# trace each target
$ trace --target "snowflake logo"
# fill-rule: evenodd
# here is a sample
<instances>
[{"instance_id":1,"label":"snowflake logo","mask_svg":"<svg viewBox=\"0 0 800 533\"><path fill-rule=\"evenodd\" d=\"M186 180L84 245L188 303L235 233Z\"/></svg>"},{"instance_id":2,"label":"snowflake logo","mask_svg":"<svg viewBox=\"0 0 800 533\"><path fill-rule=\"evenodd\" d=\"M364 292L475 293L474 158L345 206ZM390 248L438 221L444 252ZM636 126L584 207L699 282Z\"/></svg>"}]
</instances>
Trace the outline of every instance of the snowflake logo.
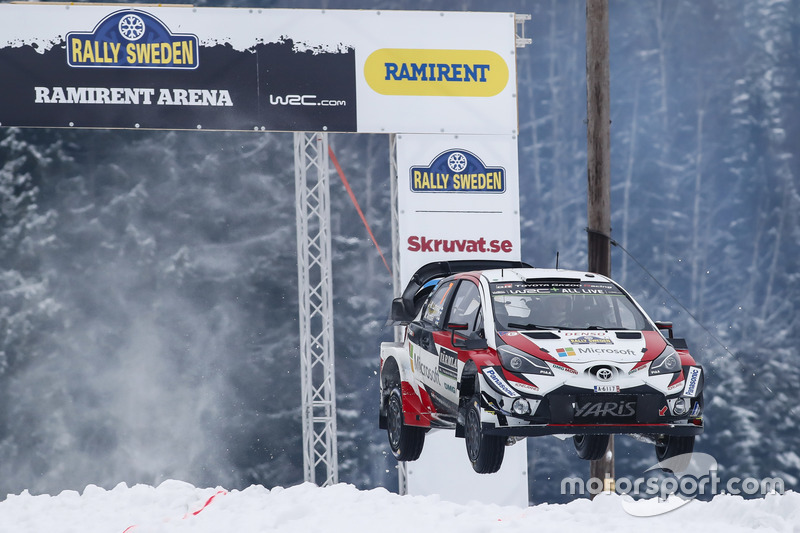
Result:
<instances>
[{"instance_id":1,"label":"snowflake logo","mask_svg":"<svg viewBox=\"0 0 800 533\"><path fill-rule=\"evenodd\" d=\"M448 157L447 162L449 168L452 172L457 173L461 172L465 170L467 166L467 160L464 154L459 152L455 152Z\"/></svg>"},{"instance_id":2,"label":"snowflake logo","mask_svg":"<svg viewBox=\"0 0 800 533\"><path fill-rule=\"evenodd\" d=\"M120 33L126 40L133 41L140 39L144 35L145 29L144 21L138 15L132 14L127 14L121 18L118 27Z\"/></svg>"}]
</instances>

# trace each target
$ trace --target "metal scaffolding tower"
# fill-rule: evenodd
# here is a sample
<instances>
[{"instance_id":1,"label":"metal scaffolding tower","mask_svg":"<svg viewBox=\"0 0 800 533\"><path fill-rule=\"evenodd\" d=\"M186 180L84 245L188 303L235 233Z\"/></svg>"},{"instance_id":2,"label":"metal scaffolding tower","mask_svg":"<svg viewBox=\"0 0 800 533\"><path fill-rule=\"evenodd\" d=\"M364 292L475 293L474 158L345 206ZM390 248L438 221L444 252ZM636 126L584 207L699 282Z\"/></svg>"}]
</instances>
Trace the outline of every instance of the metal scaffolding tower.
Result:
<instances>
[{"instance_id":1,"label":"metal scaffolding tower","mask_svg":"<svg viewBox=\"0 0 800 533\"><path fill-rule=\"evenodd\" d=\"M328 137L327 133L295 132L294 137L294 158L295 170L299 313L304 471L304 481L316 483L318 471L324 478L321 487L338 483L338 467L335 380L333 346L332 282Z\"/></svg>"}]
</instances>

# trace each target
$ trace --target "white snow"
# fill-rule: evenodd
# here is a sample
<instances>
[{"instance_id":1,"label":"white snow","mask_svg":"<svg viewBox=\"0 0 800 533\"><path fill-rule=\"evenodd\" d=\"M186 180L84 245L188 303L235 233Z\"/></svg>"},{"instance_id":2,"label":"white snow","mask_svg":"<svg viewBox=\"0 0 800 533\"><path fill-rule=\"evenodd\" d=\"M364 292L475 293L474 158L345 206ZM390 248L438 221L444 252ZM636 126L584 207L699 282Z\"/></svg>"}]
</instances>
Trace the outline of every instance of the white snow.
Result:
<instances>
[{"instance_id":1,"label":"white snow","mask_svg":"<svg viewBox=\"0 0 800 533\"><path fill-rule=\"evenodd\" d=\"M622 508L623 496L600 494L594 500L582 499L566 504L541 504L528 507L502 506L472 502L467 505L448 502L437 496L400 496L385 489L359 490L352 485L342 484L321 488L309 483L287 488L268 489L258 486L229 491L219 488L198 488L183 482L171 480L156 487L138 485L131 487L121 484L108 491L90 484L83 492L65 491L57 496L21 494L8 496L0 505L0 531L19 533L69 532L102 533L191 532L195 533L340 532L420 533L457 531L461 533L495 532L514 533L580 531L671 533L682 530L739 532L768 531L794 533L800 531L800 494L793 492L752 500L730 495L719 495L709 502L693 501L669 513L645 518L631 516Z\"/></svg>"}]
</instances>

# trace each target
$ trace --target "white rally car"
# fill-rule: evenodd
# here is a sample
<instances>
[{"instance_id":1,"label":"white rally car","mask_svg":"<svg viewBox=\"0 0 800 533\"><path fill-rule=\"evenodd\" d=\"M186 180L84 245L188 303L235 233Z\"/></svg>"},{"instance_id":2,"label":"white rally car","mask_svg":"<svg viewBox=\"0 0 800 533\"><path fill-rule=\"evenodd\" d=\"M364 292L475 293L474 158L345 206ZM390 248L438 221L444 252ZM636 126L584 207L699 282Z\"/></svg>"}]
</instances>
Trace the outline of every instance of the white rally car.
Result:
<instances>
[{"instance_id":1,"label":"white rally car","mask_svg":"<svg viewBox=\"0 0 800 533\"><path fill-rule=\"evenodd\" d=\"M603 457L611 434L628 434L653 443L659 462L692 451L695 436L703 432L703 368L691 357L684 340L672 338L671 323L654 323L631 297L610 278L586 272L532 268L522 262L469 260L431 263L416 271L402 296L392 302L392 322L407 326L404 341L381 344L380 399L380 427L387 430L391 450L400 462L419 458L427 431L433 428L454 428L456 437L465 438L467 453L476 473L495 473L502 464L505 446L529 436L554 435L573 439L579 457L590 460Z\"/></svg>"}]
</instances>

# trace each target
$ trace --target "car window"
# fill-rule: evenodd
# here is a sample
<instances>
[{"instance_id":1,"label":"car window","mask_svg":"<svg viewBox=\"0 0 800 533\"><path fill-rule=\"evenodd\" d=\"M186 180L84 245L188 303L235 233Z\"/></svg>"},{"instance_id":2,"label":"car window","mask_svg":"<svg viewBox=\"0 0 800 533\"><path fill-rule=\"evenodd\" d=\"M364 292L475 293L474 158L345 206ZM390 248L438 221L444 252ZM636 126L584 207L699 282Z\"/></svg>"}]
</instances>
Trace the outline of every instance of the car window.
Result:
<instances>
[{"instance_id":1,"label":"car window","mask_svg":"<svg viewBox=\"0 0 800 533\"><path fill-rule=\"evenodd\" d=\"M422 316L422 321L439 329L443 327L444 312L445 306L448 300L448 296L456 283L455 281L448 281L440 284L432 294L426 306Z\"/></svg>"},{"instance_id":2,"label":"car window","mask_svg":"<svg viewBox=\"0 0 800 533\"><path fill-rule=\"evenodd\" d=\"M637 319L639 315L638 310L632 308L628 305L624 305L629 302L625 300L617 299L614 302L614 308L616 323L621 327L625 329L639 329L642 321Z\"/></svg>"},{"instance_id":3,"label":"car window","mask_svg":"<svg viewBox=\"0 0 800 533\"><path fill-rule=\"evenodd\" d=\"M523 282L495 283L491 286L494 313L500 329L533 329L537 327L550 328L581 329L588 328L641 330L650 328L645 317L627 296L613 284L596 282L568 283L527 281Z\"/></svg>"},{"instance_id":4,"label":"car window","mask_svg":"<svg viewBox=\"0 0 800 533\"><path fill-rule=\"evenodd\" d=\"M481 305L480 293L477 285L469 281L465 280L460 284L454 297L448 322L455 324L466 324L468 329L462 332L467 336L482 328Z\"/></svg>"}]
</instances>

